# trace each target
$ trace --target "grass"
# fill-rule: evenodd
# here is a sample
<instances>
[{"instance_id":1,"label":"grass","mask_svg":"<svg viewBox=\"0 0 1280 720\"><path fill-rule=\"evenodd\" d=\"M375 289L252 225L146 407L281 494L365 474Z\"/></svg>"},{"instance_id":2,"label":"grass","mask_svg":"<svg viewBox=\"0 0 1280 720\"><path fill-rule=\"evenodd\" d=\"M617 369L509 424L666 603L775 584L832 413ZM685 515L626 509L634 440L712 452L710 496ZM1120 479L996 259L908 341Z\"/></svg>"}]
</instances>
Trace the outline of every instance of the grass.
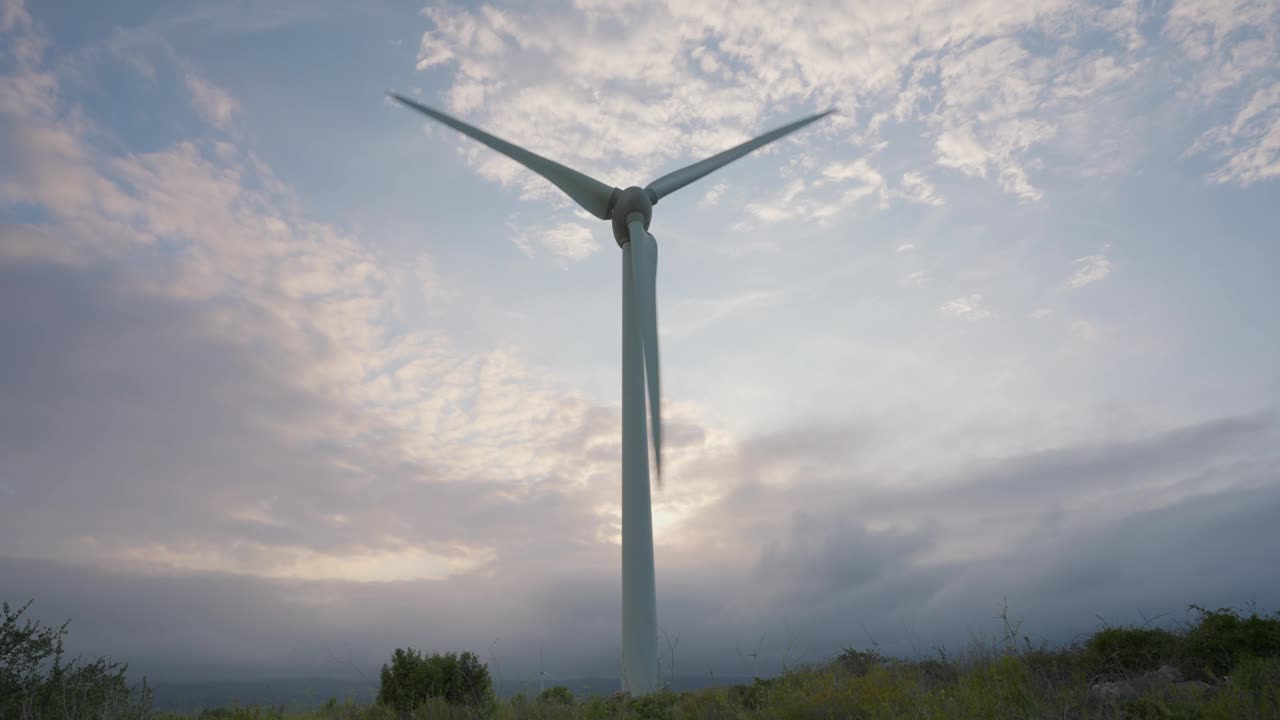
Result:
<instances>
[{"instance_id":1,"label":"grass","mask_svg":"<svg viewBox=\"0 0 1280 720\"><path fill-rule=\"evenodd\" d=\"M678 693L664 691L645 697L596 697L574 701L571 696L493 701L485 709L451 706L438 699L419 706L409 717L420 720L659 720L744 718L754 720L959 720L1081 718L1112 720L1280 720L1280 613L1270 617L1190 606L1199 613L1199 620L1176 632L1143 627L1106 627L1085 640L1055 649L1035 645L1005 618L1004 638L984 642L976 639L955 658L938 649L936 657L909 661L883 657L877 649L848 649L829 662L790 669L778 678L757 679L753 684ZM192 716L149 714L149 720L403 720L387 707L333 701L310 713L292 714L261 707L220 708ZM1102 682L1130 682L1138 696L1122 700L1101 698L1089 688ZM1176 685L1141 682L1146 673L1164 667L1174 668L1188 681Z\"/></svg>"}]
</instances>

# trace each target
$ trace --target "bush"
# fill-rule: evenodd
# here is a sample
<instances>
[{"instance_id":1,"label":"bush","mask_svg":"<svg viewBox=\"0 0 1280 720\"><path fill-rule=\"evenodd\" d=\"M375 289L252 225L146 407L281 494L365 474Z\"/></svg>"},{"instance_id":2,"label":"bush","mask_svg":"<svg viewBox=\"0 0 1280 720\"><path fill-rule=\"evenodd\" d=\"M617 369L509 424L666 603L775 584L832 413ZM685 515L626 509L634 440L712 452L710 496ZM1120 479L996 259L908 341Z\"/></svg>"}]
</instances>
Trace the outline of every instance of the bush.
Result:
<instances>
[{"instance_id":1,"label":"bush","mask_svg":"<svg viewBox=\"0 0 1280 720\"><path fill-rule=\"evenodd\" d=\"M568 705L574 703L574 697L572 692L566 687L562 685L558 685L544 689L538 697L539 702L546 704L553 704Z\"/></svg>"},{"instance_id":2,"label":"bush","mask_svg":"<svg viewBox=\"0 0 1280 720\"><path fill-rule=\"evenodd\" d=\"M711 688L684 693L679 704L679 709L683 718L697 718L701 720L728 720L739 717L739 714L730 703L724 690L719 688Z\"/></svg>"},{"instance_id":3,"label":"bush","mask_svg":"<svg viewBox=\"0 0 1280 720\"><path fill-rule=\"evenodd\" d=\"M1186 675L1209 681L1230 674L1235 666L1246 657L1261 658L1280 658L1280 614L1273 618L1259 617L1255 611L1247 618L1242 618L1233 610L1224 608L1212 612L1192 604L1189 608L1199 611L1201 615L1198 625L1188 631L1183 642L1182 670Z\"/></svg>"},{"instance_id":4,"label":"bush","mask_svg":"<svg viewBox=\"0 0 1280 720\"><path fill-rule=\"evenodd\" d=\"M670 720L674 717L679 696L671 691L660 690L651 694L637 697L630 698L628 704L629 712L628 716L640 720Z\"/></svg>"},{"instance_id":5,"label":"bush","mask_svg":"<svg viewBox=\"0 0 1280 720\"><path fill-rule=\"evenodd\" d=\"M1241 660L1232 672L1230 684L1214 694L1203 706L1201 716L1207 720L1238 720L1246 718L1280 718L1280 659L1265 659L1246 657Z\"/></svg>"},{"instance_id":6,"label":"bush","mask_svg":"<svg viewBox=\"0 0 1280 720\"><path fill-rule=\"evenodd\" d=\"M0 621L0 718L38 718L145 716L149 713L152 694L145 682L136 690L129 687L125 678L126 665L101 659L83 665L78 658L65 663L63 643L69 621L56 628L46 627L35 621L20 622L31 601L14 610L7 602L2 604L3 617Z\"/></svg>"},{"instance_id":7,"label":"bush","mask_svg":"<svg viewBox=\"0 0 1280 720\"><path fill-rule=\"evenodd\" d=\"M1178 638L1166 630L1131 627L1127 628L1107 628L1093 635L1086 643L1086 666L1091 673L1119 677L1155 670L1162 665L1176 663L1180 655L1181 645Z\"/></svg>"},{"instance_id":8,"label":"bush","mask_svg":"<svg viewBox=\"0 0 1280 720\"><path fill-rule=\"evenodd\" d=\"M756 678L752 685L735 685L729 688L728 694L730 699L737 705L748 710L756 710L765 706L774 690L781 685L782 678L774 678L766 679Z\"/></svg>"},{"instance_id":9,"label":"bush","mask_svg":"<svg viewBox=\"0 0 1280 720\"><path fill-rule=\"evenodd\" d=\"M931 689L935 688L952 686L958 683L960 675L959 670L954 666L942 660L934 658L926 658L909 664L903 669L909 673L913 673L922 687Z\"/></svg>"},{"instance_id":10,"label":"bush","mask_svg":"<svg viewBox=\"0 0 1280 720\"><path fill-rule=\"evenodd\" d=\"M977 717L1006 718L1028 718L1033 716L1037 705L1031 682L1031 676L1025 665L1015 657L1007 655L961 678L958 691L961 701L968 711Z\"/></svg>"},{"instance_id":11,"label":"bush","mask_svg":"<svg viewBox=\"0 0 1280 720\"><path fill-rule=\"evenodd\" d=\"M423 655L409 648L394 650L391 664L382 666L377 702L401 713L410 713L419 705L432 698L438 698L450 705L475 707L492 704L494 700L491 677L486 666L471 652Z\"/></svg>"},{"instance_id":12,"label":"bush","mask_svg":"<svg viewBox=\"0 0 1280 720\"><path fill-rule=\"evenodd\" d=\"M878 648L861 651L846 647L837 658L836 662L853 676L860 677L867 675L874 669L886 664L887 660L883 656Z\"/></svg>"}]
</instances>

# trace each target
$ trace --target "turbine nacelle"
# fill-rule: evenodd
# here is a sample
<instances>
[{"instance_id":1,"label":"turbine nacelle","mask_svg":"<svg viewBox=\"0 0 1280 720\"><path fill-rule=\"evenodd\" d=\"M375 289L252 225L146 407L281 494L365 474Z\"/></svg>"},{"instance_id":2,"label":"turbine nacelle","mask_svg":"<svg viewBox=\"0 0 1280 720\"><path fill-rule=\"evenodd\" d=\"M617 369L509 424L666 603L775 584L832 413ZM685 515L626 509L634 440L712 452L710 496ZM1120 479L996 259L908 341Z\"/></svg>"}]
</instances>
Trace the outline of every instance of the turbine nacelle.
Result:
<instances>
[{"instance_id":1,"label":"turbine nacelle","mask_svg":"<svg viewBox=\"0 0 1280 720\"><path fill-rule=\"evenodd\" d=\"M610 208L612 227L615 238L620 248L630 240L629 219L632 214L638 213L643 216L643 227L647 231L650 225L652 214L652 208L657 200L650 190L634 186L622 190L615 190L610 200Z\"/></svg>"}]
</instances>

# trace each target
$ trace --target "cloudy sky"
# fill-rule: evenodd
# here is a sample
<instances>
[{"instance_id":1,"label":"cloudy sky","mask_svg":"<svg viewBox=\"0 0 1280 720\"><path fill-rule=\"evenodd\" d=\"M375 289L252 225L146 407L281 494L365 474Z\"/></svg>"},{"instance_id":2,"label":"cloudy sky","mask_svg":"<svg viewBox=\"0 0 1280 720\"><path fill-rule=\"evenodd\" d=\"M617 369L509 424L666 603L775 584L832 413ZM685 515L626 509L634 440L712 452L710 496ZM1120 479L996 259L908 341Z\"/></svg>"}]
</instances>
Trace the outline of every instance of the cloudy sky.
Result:
<instances>
[{"instance_id":1,"label":"cloudy sky","mask_svg":"<svg viewBox=\"0 0 1280 720\"><path fill-rule=\"evenodd\" d=\"M1188 603L1280 610L1280 535L1266 528L1280 513L1280 340L1276 322L1280 177L1280 6L1271 0L912 0L794 3L787 0L469 4L328 1L103 3L1 0L0 33L0 596L52 623L70 617L75 648L118 656L157 679L348 673L383 661L396 646L475 650L508 677L616 673L619 644L619 253L608 227L508 160L385 99L395 88L616 186L635 185L819 109L840 112L663 200L655 218L669 474L655 500L660 646L679 674L743 673L745 652L758 652L761 671L870 643L902 655L998 632L1002 599L1032 637L1062 641L1110 622L1183 621Z\"/></svg>"}]
</instances>

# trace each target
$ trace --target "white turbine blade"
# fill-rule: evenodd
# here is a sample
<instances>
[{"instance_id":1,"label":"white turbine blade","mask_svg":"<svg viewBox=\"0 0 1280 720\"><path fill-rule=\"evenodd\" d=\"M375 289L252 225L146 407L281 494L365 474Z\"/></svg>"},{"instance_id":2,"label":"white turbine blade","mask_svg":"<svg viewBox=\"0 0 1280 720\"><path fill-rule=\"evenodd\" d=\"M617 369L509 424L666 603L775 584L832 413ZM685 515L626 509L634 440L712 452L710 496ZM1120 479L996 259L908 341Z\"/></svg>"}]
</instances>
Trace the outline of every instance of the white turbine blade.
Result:
<instances>
[{"instance_id":1,"label":"white turbine blade","mask_svg":"<svg viewBox=\"0 0 1280 720\"><path fill-rule=\"evenodd\" d=\"M632 257L633 287L636 294L637 323L641 337L647 381L651 429L655 458L655 474L659 488L662 484L662 455L660 374L656 298L657 242L644 228L643 220L637 217L628 224Z\"/></svg>"},{"instance_id":2,"label":"white turbine blade","mask_svg":"<svg viewBox=\"0 0 1280 720\"><path fill-rule=\"evenodd\" d=\"M832 109L780 127L739 145L708 158L663 176L650 183L646 188L655 204L663 197L695 181L729 163L761 147L833 113Z\"/></svg>"},{"instance_id":3,"label":"white turbine blade","mask_svg":"<svg viewBox=\"0 0 1280 720\"><path fill-rule=\"evenodd\" d=\"M610 219L610 201L616 189L584 174L505 141L457 119L393 92L388 92L389 96L397 101L474 139L517 162L549 181L591 214L601 219Z\"/></svg>"}]
</instances>

